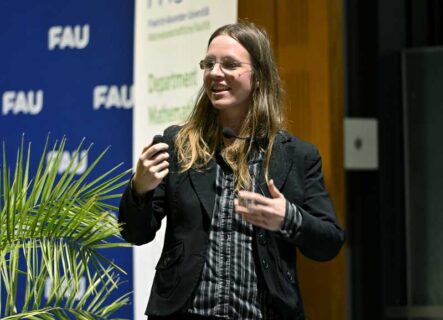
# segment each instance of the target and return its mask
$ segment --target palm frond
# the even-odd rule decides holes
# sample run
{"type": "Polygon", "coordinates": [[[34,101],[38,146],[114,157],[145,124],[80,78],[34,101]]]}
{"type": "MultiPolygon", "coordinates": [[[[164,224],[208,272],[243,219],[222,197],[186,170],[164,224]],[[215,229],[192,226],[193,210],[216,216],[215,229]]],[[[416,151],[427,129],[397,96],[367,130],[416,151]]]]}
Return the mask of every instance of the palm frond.
{"type": "MultiPolygon", "coordinates": [[[[119,239],[119,227],[116,217],[111,211],[117,209],[107,200],[121,197],[117,190],[125,184],[130,170],[116,173],[121,167],[121,163],[88,182],[87,181],[108,150],[103,151],[81,175],[76,174],[81,161],[77,161],[84,142],[83,140],[76,149],[64,173],[60,176],[58,172],[66,142],[65,138],[54,143],[47,158],[47,152],[50,148],[48,136],[35,173],[31,179],[31,143],[26,149],[23,137],[18,151],[12,177],[7,162],[4,142],[2,153],[3,159],[0,170],[0,315],[4,319],[63,319],[67,318],[86,319],[109,319],[114,312],[129,302],[128,293],[110,303],[109,296],[121,283],[119,276],[124,271],[100,252],[101,249],[129,246],[119,239]],[[83,297],[77,296],[82,279],[87,278],[89,284],[83,297]],[[6,299],[3,306],[1,293],[4,289],[6,299]],[[23,306],[17,306],[19,296],[24,302],[23,306]],[[21,282],[25,289],[18,293],[21,282]],[[110,241],[111,236],[118,241],[110,241]],[[43,298],[45,292],[47,299],[43,298]],[[19,269],[24,265],[24,270],[19,269]]],[[[90,152],[91,144],[81,155],[85,158],[90,152]]]]}

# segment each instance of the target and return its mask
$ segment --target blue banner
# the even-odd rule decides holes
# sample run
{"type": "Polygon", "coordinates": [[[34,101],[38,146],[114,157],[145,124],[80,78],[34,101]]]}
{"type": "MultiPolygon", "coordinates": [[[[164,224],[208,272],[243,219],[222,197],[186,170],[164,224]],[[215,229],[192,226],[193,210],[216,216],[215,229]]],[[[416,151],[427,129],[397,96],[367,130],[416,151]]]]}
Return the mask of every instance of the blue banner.
{"type": "MultiPolygon", "coordinates": [[[[63,1],[49,0],[43,1],[18,0],[0,2],[0,104],[0,139],[5,142],[10,164],[15,155],[24,133],[26,141],[32,142],[32,153],[36,162],[49,132],[52,142],[66,135],[68,141],[59,173],[63,173],[66,168],[63,164],[70,161],[79,142],[85,137],[84,150],[90,143],[95,145],[78,168],[78,174],[83,173],[91,162],[107,147],[112,147],[99,166],[97,174],[110,168],[121,162],[125,163],[124,168],[130,168],[132,161],[132,113],[133,101],[132,84],[134,17],[134,0],[67,0],[63,1]]],[[[127,282],[117,290],[116,297],[132,290],[132,253],[130,249],[112,249],[107,255],[128,272],[127,282]]],[[[133,318],[132,306],[128,305],[117,313],[115,317],[133,318]]]]}

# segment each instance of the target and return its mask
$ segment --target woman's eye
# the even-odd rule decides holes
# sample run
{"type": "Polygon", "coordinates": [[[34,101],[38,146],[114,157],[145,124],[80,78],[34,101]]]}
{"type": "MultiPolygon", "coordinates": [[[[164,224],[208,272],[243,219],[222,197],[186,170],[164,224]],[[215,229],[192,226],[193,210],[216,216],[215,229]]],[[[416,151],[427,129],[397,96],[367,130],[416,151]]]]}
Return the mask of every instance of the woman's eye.
{"type": "Polygon", "coordinates": [[[227,69],[232,70],[237,68],[241,65],[236,61],[224,61],[222,65],[224,69],[227,69]]]}
{"type": "Polygon", "coordinates": [[[206,62],[206,69],[213,69],[213,68],[215,65],[215,61],[209,60],[207,61],[206,62]]]}

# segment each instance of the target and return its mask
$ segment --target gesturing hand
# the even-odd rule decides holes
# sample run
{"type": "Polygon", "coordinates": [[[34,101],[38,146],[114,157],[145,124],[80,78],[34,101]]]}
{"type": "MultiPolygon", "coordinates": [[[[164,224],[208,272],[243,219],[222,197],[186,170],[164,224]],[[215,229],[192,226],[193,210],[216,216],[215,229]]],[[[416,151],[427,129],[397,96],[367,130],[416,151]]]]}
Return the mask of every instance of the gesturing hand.
{"type": "Polygon", "coordinates": [[[135,173],[132,180],[132,186],[134,190],[138,195],[142,196],[148,192],[156,188],[169,171],[169,164],[167,160],[170,156],[166,151],[169,146],[165,143],[152,144],[152,142],[143,148],[143,150],[138,160],[135,173]]]}
{"type": "Polygon", "coordinates": [[[284,196],[277,188],[272,179],[268,183],[268,187],[272,198],[268,198],[260,194],[246,191],[240,191],[238,199],[234,199],[235,211],[240,214],[241,214],[246,221],[257,226],[270,230],[276,231],[281,229],[284,219],[286,211],[286,200],[284,196]]]}

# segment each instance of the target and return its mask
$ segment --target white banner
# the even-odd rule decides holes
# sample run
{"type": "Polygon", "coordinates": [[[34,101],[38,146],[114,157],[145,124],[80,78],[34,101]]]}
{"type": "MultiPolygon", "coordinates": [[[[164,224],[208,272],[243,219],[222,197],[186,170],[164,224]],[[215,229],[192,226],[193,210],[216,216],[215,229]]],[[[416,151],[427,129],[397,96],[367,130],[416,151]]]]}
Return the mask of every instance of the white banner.
{"type": "MultiPolygon", "coordinates": [[[[155,134],[161,134],[167,126],[183,122],[193,107],[198,90],[202,84],[202,72],[199,68],[198,63],[205,55],[209,36],[220,26],[237,21],[237,0],[136,0],[135,15],[135,38],[134,79],[135,99],[133,114],[133,160],[135,164],[141,150],[155,134]]],[[[147,245],[134,249],[134,319],[146,319],[144,314],[154,274],[154,269],[160,255],[163,242],[165,222],[154,241],[147,245]]]]}

